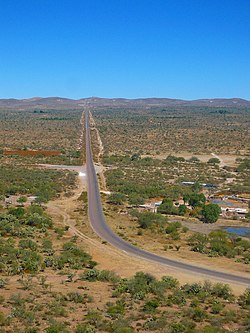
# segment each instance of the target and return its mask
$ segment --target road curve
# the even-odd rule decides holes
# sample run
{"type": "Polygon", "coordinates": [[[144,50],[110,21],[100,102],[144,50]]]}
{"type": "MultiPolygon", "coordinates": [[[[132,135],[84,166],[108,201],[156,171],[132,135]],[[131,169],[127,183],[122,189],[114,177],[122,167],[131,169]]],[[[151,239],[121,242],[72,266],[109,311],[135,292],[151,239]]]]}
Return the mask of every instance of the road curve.
{"type": "Polygon", "coordinates": [[[136,247],[125,241],[113,232],[106,223],[102,208],[101,200],[97,178],[93,161],[89,125],[89,112],[85,111],[86,125],[86,167],[87,173],[88,195],[88,213],[91,226],[96,234],[98,234],[101,238],[120,250],[125,251],[127,254],[142,258],[155,263],[172,267],[185,272],[202,275],[207,278],[214,278],[222,280],[225,282],[237,283],[238,284],[250,285],[250,278],[230,274],[218,271],[212,270],[173,260],[159,256],[136,247]]]}

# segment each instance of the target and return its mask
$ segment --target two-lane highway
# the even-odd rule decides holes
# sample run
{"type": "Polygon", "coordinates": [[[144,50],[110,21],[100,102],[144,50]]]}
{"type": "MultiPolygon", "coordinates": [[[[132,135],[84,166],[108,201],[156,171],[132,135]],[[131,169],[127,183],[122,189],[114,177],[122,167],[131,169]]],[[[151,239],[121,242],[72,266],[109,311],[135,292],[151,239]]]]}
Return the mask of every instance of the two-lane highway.
{"type": "Polygon", "coordinates": [[[100,193],[92,155],[89,122],[89,111],[85,111],[86,125],[86,162],[88,186],[88,211],[90,223],[93,229],[101,238],[120,250],[125,251],[127,254],[142,258],[158,264],[164,265],[175,268],[182,271],[197,275],[197,274],[207,278],[213,278],[222,280],[225,282],[229,282],[247,285],[250,285],[250,278],[238,276],[223,272],[212,270],[173,260],[159,256],[136,247],[125,241],[116,235],[109,227],[106,223],[102,208],[100,193]]]}

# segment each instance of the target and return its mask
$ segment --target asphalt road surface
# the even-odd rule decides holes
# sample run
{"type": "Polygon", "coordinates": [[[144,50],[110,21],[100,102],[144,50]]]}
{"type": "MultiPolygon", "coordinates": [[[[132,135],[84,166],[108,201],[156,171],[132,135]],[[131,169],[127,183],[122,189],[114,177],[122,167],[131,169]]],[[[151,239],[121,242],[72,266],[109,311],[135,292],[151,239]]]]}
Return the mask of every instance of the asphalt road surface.
{"type": "Polygon", "coordinates": [[[250,285],[250,277],[248,278],[208,269],[166,258],[160,256],[146,251],[136,247],[125,241],[113,232],[106,223],[105,217],[103,213],[98,182],[93,161],[90,136],[89,121],[89,112],[86,110],[86,164],[88,187],[88,211],[90,224],[96,234],[98,234],[101,238],[120,250],[125,252],[130,255],[142,258],[155,263],[175,268],[181,271],[197,275],[201,275],[206,278],[214,278],[222,280],[225,282],[230,282],[234,283],[250,285]]]}

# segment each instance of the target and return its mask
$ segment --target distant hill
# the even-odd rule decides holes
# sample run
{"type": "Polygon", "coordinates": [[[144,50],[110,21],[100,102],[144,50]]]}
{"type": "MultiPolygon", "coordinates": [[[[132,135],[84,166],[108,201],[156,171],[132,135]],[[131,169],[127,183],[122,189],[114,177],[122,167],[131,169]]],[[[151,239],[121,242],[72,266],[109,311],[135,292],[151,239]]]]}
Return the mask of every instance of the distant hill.
{"type": "Polygon", "coordinates": [[[192,101],[185,100],[162,98],[151,98],[131,99],[117,98],[113,99],[93,97],[76,100],[58,97],[49,97],[45,98],[36,97],[28,99],[0,99],[0,109],[31,109],[42,108],[40,109],[57,108],[61,109],[70,108],[82,108],[87,105],[99,107],[103,106],[112,107],[148,107],[152,106],[169,107],[181,106],[214,107],[250,107],[250,101],[238,98],[226,99],[206,99],[190,100],[192,101]]]}

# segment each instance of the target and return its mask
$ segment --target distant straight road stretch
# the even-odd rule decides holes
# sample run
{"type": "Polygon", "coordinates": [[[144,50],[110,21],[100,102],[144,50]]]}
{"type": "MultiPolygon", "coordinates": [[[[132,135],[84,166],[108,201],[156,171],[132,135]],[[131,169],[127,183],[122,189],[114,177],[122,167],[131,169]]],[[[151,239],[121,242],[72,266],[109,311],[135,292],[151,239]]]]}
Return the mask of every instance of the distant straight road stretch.
{"type": "Polygon", "coordinates": [[[159,256],[136,247],[125,241],[113,232],[106,223],[105,217],[103,213],[101,200],[97,178],[93,161],[89,125],[89,111],[85,111],[86,118],[86,163],[88,187],[88,208],[89,220],[92,227],[96,234],[98,234],[101,238],[122,251],[124,251],[128,254],[156,263],[177,269],[186,272],[202,275],[207,278],[209,277],[219,279],[228,282],[250,285],[250,278],[230,274],[204,268],[203,268],[186,263],[180,262],[159,256]]]}

